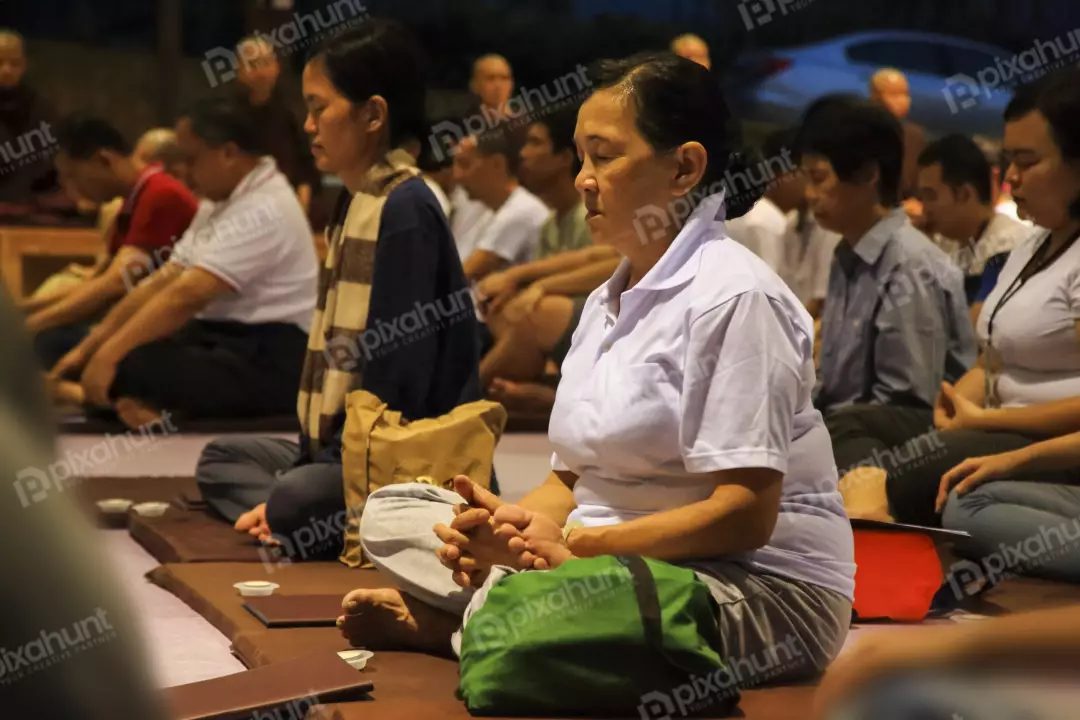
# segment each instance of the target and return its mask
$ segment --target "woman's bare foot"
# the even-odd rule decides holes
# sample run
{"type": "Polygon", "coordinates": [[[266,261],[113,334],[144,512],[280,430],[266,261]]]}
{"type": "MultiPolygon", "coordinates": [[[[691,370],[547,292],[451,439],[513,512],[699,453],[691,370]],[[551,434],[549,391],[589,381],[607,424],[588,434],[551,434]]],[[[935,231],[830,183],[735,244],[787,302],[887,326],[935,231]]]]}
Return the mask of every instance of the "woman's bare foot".
{"type": "Polygon", "coordinates": [[[502,379],[494,379],[488,392],[489,398],[503,405],[508,409],[525,412],[550,413],[553,407],[555,399],[555,390],[548,386],[536,383],[517,383],[502,379]]]}
{"type": "Polygon", "coordinates": [[[445,656],[451,654],[450,637],[461,626],[461,618],[423,603],[393,588],[353,590],[343,600],[345,615],[338,618],[337,625],[352,646],[375,650],[408,650],[425,652],[445,656]]]}

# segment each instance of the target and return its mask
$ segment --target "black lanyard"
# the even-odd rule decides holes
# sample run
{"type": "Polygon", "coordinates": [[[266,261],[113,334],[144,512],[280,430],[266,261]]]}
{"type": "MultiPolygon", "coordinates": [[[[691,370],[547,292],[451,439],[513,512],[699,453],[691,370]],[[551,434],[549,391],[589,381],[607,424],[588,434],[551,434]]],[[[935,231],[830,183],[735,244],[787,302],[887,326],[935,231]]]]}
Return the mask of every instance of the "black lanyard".
{"type": "Polygon", "coordinates": [[[1051,242],[1052,235],[1048,234],[1019,274],[1007,288],[992,311],[988,320],[987,331],[987,343],[992,346],[993,325],[997,314],[1005,304],[1015,296],[1030,279],[1057,261],[1074,243],[1080,236],[1080,230],[1064,243],[1048,258],[1043,258],[1051,242]]]}

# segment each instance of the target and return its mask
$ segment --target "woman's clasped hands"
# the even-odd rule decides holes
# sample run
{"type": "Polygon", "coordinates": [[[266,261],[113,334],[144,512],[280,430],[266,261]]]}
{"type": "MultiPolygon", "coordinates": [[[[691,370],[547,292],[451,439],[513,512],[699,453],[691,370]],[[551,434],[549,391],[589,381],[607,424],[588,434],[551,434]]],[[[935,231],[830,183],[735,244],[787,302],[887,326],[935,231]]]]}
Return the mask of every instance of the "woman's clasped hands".
{"type": "Polygon", "coordinates": [[[494,494],[469,480],[467,476],[456,476],[454,480],[454,489],[466,502],[455,507],[455,517],[449,526],[440,523],[433,529],[443,544],[436,552],[440,562],[452,572],[455,583],[464,588],[477,588],[484,584],[493,566],[500,565],[516,570],[545,570],[554,568],[573,557],[564,539],[561,526],[545,514],[502,502],[494,494]]]}

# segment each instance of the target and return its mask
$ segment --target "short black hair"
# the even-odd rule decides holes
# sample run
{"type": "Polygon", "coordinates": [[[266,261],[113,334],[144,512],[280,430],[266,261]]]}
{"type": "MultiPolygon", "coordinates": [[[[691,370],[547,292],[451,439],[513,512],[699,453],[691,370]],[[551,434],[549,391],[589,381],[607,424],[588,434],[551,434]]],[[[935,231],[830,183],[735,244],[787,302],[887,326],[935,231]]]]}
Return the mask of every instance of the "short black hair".
{"type": "Polygon", "coordinates": [[[900,187],[904,153],[904,141],[902,127],[897,119],[883,108],[865,101],[856,102],[838,102],[810,117],[802,129],[799,142],[800,152],[805,155],[820,155],[827,159],[842,182],[857,182],[861,173],[869,166],[877,166],[879,173],[879,201],[887,207],[895,207],[900,201],[900,187]]]}
{"type": "MultiPolygon", "coordinates": [[[[1018,120],[1037,110],[1045,117],[1050,126],[1052,135],[1063,159],[1070,163],[1080,161],[1080,67],[1067,67],[1052,73],[1038,81],[1018,88],[1006,109],[1004,116],[1006,123],[1018,120]]],[[[1070,217],[1080,218],[1080,197],[1069,207],[1070,217]]]]}
{"type": "Polygon", "coordinates": [[[75,160],[88,160],[101,150],[110,150],[125,155],[131,155],[132,145],[112,124],[100,117],[84,113],[73,113],[62,119],[57,125],[54,135],[61,151],[75,160]]]}
{"type": "Polygon", "coordinates": [[[580,104],[575,103],[568,106],[535,118],[532,123],[542,125],[547,129],[552,145],[552,151],[556,154],[566,151],[570,152],[573,158],[573,165],[575,174],[580,171],[581,164],[578,155],[574,138],[578,114],[580,109],[580,104]]]}
{"type": "Polygon", "coordinates": [[[786,154],[794,154],[799,133],[798,127],[792,126],[771,131],[765,138],[761,147],[761,153],[766,159],[770,159],[783,156],[786,154]]]}
{"type": "Polygon", "coordinates": [[[212,147],[219,147],[228,143],[232,143],[245,153],[260,155],[266,152],[263,136],[253,111],[249,105],[234,97],[211,97],[195,102],[183,116],[189,120],[193,134],[212,147]]]}
{"type": "Polygon", "coordinates": [[[506,127],[496,127],[476,136],[478,152],[483,155],[502,155],[506,160],[508,173],[516,177],[521,161],[521,153],[524,143],[523,133],[506,127]]]}
{"type": "Polygon", "coordinates": [[[940,163],[943,182],[954,189],[970,184],[974,187],[981,203],[989,204],[992,198],[991,187],[991,166],[983,150],[971,138],[958,134],[951,134],[929,144],[920,154],[917,161],[920,167],[928,167],[940,163]]]}
{"type": "Polygon", "coordinates": [[[385,99],[389,109],[389,141],[391,149],[400,147],[406,137],[425,137],[429,134],[424,128],[426,96],[426,61],[420,43],[410,30],[396,21],[371,17],[359,25],[334,37],[312,55],[309,62],[321,61],[327,76],[336,89],[352,103],[361,105],[377,94],[385,99]]]}
{"type": "Polygon", "coordinates": [[[757,151],[743,146],[741,128],[733,115],[713,73],[695,62],[666,52],[638,54],[625,59],[600,61],[588,74],[595,79],[594,91],[620,88],[628,94],[635,106],[637,130],[656,152],[666,152],[687,142],[698,142],[705,148],[708,158],[706,171],[699,185],[707,190],[727,188],[729,192],[725,200],[729,220],[746,214],[764,194],[764,185],[754,185],[736,196],[727,185],[728,174],[745,175],[758,164],[757,151]]]}
{"type": "Polygon", "coordinates": [[[797,163],[801,158],[802,152],[802,141],[805,130],[809,125],[819,121],[827,122],[826,118],[832,113],[864,103],[864,98],[850,93],[833,93],[819,97],[805,108],[798,124],[795,141],[795,158],[797,163]]]}

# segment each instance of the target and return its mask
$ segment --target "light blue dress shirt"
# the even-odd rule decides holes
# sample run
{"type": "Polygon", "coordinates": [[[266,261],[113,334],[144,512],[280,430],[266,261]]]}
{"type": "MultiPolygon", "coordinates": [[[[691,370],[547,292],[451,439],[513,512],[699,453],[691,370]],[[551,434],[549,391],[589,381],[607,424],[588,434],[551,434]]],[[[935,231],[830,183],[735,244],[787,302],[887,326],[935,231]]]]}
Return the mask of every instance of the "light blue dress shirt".
{"type": "Polygon", "coordinates": [[[853,246],[843,241],[838,244],[831,269],[822,323],[820,381],[815,404],[825,410],[852,404],[873,404],[932,407],[943,380],[955,383],[971,366],[977,357],[977,347],[967,305],[962,271],[931,240],[911,225],[903,209],[893,210],[853,246]]]}
{"type": "Polygon", "coordinates": [[[852,598],[854,573],[852,532],[837,489],[838,475],[823,418],[810,402],[815,380],[812,320],[796,297],[764,262],[725,234],[723,202],[715,195],[700,206],[656,266],[634,288],[626,290],[630,266],[625,261],[610,280],[589,296],[565,363],[550,424],[554,469],[567,469],[579,476],[574,492],[577,508],[569,519],[590,526],[615,524],[708,499],[716,487],[716,471],[743,468],[770,468],[784,474],[780,516],[767,546],[743,555],[702,559],[741,562],[754,572],[772,574],[821,586],[852,598]]]}

